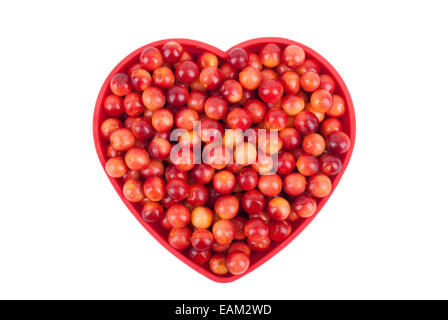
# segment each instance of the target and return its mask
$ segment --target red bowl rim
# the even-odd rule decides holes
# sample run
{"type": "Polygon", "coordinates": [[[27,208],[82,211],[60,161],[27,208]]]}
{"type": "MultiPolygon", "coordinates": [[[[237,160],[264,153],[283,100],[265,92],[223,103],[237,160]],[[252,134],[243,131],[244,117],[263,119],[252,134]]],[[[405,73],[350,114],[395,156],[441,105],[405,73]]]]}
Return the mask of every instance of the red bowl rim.
{"type": "Polygon", "coordinates": [[[278,253],[296,238],[311,222],[316,216],[331,196],[347,167],[352,154],[355,142],[356,128],[355,113],[353,103],[349,92],[342,78],[333,66],[324,58],[319,54],[310,48],[298,42],[284,38],[272,37],[263,37],[249,40],[238,44],[225,51],[223,51],[213,46],[199,41],[179,38],[167,39],[156,41],[143,46],[134,51],[117,64],[104,81],[97,98],[93,118],[93,133],[95,146],[101,165],[105,171],[106,156],[101,147],[102,138],[100,132],[100,117],[103,101],[109,90],[109,85],[111,78],[125,66],[138,57],[143,49],[150,46],[159,47],[169,41],[176,41],[185,46],[193,46],[213,53],[221,58],[225,58],[228,52],[235,47],[240,47],[244,48],[252,46],[270,43],[275,43],[284,46],[293,44],[302,47],[306,53],[306,57],[315,59],[334,79],[340,95],[345,99],[347,119],[344,124],[346,128],[346,133],[349,135],[351,143],[350,148],[344,157],[341,172],[336,176],[332,182],[333,186],[331,193],[326,197],[320,200],[315,213],[311,217],[304,219],[302,223],[294,230],[288,238],[269,251],[257,261],[251,265],[246,272],[240,275],[233,275],[219,276],[212,273],[204,267],[198,265],[189,259],[180,252],[169,245],[168,241],[156,232],[141,216],[140,212],[135,208],[133,204],[124,197],[118,179],[112,178],[106,175],[121,199],[139,222],[162,246],[186,264],[199,273],[212,280],[219,283],[226,283],[234,281],[248,274],[269,260],[278,253]]]}

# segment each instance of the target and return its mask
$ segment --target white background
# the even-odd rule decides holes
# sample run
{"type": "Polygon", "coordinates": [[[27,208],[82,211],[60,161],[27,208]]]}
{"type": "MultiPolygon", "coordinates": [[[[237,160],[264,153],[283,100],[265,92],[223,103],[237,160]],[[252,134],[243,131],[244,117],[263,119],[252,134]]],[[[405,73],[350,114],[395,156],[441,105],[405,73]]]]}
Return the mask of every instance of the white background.
{"type": "Polygon", "coordinates": [[[206,1],[53,1],[3,1],[0,5],[0,90],[1,96],[0,151],[0,298],[137,298],[219,299],[408,298],[448,298],[448,209],[446,203],[448,187],[447,117],[448,113],[448,69],[446,1],[273,1],[206,1]],[[218,285],[197,273],[168,253],[142,228],[123,205],[102,171],[94,149],[91,127],[95,99],[107,74],[126,55],[140,46],[159,39],[178,37],[197,39],[224,49],[242,41],[259,36],[276,36],[294,39],[311,47],[328,59],[344,78],[354,101],[357,116],[358,136],[351,163],[332,198],[314,221],[293,243],[262,267],[234,283],[218,285]]]}

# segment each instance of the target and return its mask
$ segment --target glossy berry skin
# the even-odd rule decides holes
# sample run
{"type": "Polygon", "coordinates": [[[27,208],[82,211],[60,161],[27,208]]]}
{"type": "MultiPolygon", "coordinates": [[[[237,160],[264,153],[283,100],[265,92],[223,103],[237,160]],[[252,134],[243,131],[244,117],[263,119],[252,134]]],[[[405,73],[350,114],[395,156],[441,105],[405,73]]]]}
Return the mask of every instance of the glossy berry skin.
{"type": "Polygon", "coordinates": [[[232,219],[238,214],[239,206],[239,202],[237,198],[235,196],[231,195],[225,195],[220,197],[216,200],[214,208],[219,217],[223,219],[232,219]]]}
{"type": "Polygon", "coordinates": [[[170,68],[163,66],[154,70],[152,75],[153,79],[153,85],[162,89],[166,89],[173,85],[175,81],[175,77],[173,72],[170,68]]]}
{"type": "Polygon", "coordinates": [[[266,222],[259,218],[253,218],[248,221],[244,227],[244,232],[247,238],[251,241],[257,242],[262,240],[268,236],[268,232],[269,232],[268,226],[266,222]]]}
{"type": "Polygon", "coordinates": [[[273,108],[268,111],[265,116],[265,120],[266,128],[272,130],[280,130],[285,129],[288,123],[288,115],[281,109],[277,108],[273,108]]]}
{"type": "Polygon", "coordinates": [[[235,232],[235,228],[231,221],[224,219],[217,221],[213,226],[212,231],[216,242],[223,245],[230,244],[234,238],[235,232]]]}
{"type": "Polygon", "coordinates": [[[142,217],[145,221],[149,222],[153,222],[160,221],[164,216],[164,210],[161,204],[157,202],[149,201],[143,206],[142,211],[142,217]]]}
{"type": "Polygon", "coordinates": [[[132,93],[127,94],[124,99],[124,110],[127,115],[131,117],[134,117],[140,115],[145,110],[145,106],[143,104],[142,99],[140,94],[136,92],[132,92],[132,93]]]}
{"type": "Polygon", "coordinates": [[[258,88],[262,80],[261,74],[258,70],[251,66],[247,66],[240,72],[238,76],[239,82],[244,89],[249,90],[254,90],[258,88]]]}
{"type": "Polygon", "coordinates": [[[262,194],[268,197],[272,197],[276,196],[281,193],[282,187],[282,181],[280,177],[276,174],[271,174],[273,175],[264,175],[260,176],[258,184],[258,188],[262,194]]]}
{"type": "Polygon", "coordinates": [[[145,69],[149,71],[151,71],[161,66],[163,62],[163,58],[161,53],[157,48],[153,47],[148,47],[144,49],[140,55],[140,59],[139,59],[141,66],[145,69]]]}
{"type": "Polygon", "coordinates": [[[326,90],[320,89],[312,93],[310,100],[312,110],[319,112],[324,113],[330,110],[333,104],[333,99],[331,94],[326,90]]]}
{"type": "Polygon", "coordinates": [[[166,159],[167,159],[170,154],[171,148],[171,144],[166,139],[162,138],[155,137],[149,144],[148,147],[148,152],[151,158],[157,160],[162,161],[166,159]]]}
{"type": "Polygon", "coordinates": [[[251,117],[252,124],[253,123],[258,123],[265,119],[264,118],[267,108],[265,104],[261,101],[257,99],[251,99],[253,100],[249,100],[244,106],[244,109],[248,112],[251,117]]]}
{"type": "Polygon", "coordinates": [[[144,195],[142,187],[142,183],[140,180],[136,179],[130,179],[124,183],[123,188],[123,194],[125,198],[131,202],[139,202],[143,199],[144,195]]]}
{"type": "Polygon", "coordinates": [[[296,117],[294,121],[295,128],[296,128],[298,132],[302,135],[306,135],[317,131],[319,125],[319,121],[317,117],[311,112],[307,111],[301,111],[296,117]]]}
{"type": "Polygon", "coordinates": [[[199,114],[194,109],[186,107],[184,107],[177,111],[176,115],[175,116],[175,123],[176,127],[190,131],[193,130],[194,123],[195,121],[199,121],[199,114]]]}
{"type": "Polygon", "coordinates": [[[223,99],[219,97],[209,97],[206,101],[204,107],[205,114],[211,119],[218,120],[223,119],[227,114],[228,110],[228,106],[227,102],[223,99]]]}
{"type": "Polygon", "coordinates": [[[307,218],[311,216],[315,213],[317,205],[315,199],[312,197],[308,195],[302,195],[294,199],[292,205],[292,209],[296,215],[302,218],[307,218]]]}
{"type": "Polygon", "coordinates": [[[305,102],[303,98],[298,94],[287,94],[282,100],[282,107],[286,114],[290,116],[295,116],[305,109],[305,102]]]}
{"type": "Polygon", "coordinates": [[[131,130],[130,130],[126,128],[120,128],[114,131],[113,131],[111,135],[110,136],[110,142],[112,146],[115,150],[122,151],[128,150],[130,148],[135,145],[135,138],[131,130]]]}
{"type": "Polygon", "coordinates": [[[189,96],[187,103],[187,106],[196,111],[199,113],[203,112],[206,100],[207,100],[207,94],[203,92],[195,90],[191,90],[189,96]]]}
{"type": "Polygon", "coordinates": [[[106,97],[104,101],[103,108],[106,114],[107,115],[111,117],[120,117],[123,113],[124,112],[123,105],[123,98],[118,96],[114,94],[111,94],[106,97]]]}
{"type": "Polygon", "coordinates": [[[310,194],[316,198],[321,198],[325,197],[330,194],[332,187],[331,180],[326,175],[322,174],[317,174],[309,178],[308,182],[307,189],[310,194]]]}
{"type": "Polygon", "coordinates": [[[184,87],[180,85],[172,85],[166,92],[166,99],[168,104],[176,108],[181,107],[187,104],[189,95],[188,90],[184,87]]]}
{"type": "Polygon", "coordinates": [[[110,84],[110,88],[112,92],[113,93],[118,96],[124,96],[128,94],[132,91],[132,87],[131,82],[128,75],[124,73],[116,73],[112,78],[110,84]]]}
{"type": "Polygon", "coordinates": [[[105,120],[104,120],[101,126],[100,130],[102,135],[104,139],[109,140],[113,132],[122,127],[123,126],[122,122],[118,119],[114,118],[110,118],[105,120]]]}
{"type": "MultiPolygon", "coordinates": [[[[225,168],[232,160],[231,154],[229,150],[224,146],[217,145],[206,150],[204,148],[204,152],[207,152],[205,162],[213,168],[219,170],[225,168]]],[[[221,179],[216,178],[217,179],[216,183],[222,185],[223,187],[233,180],[228,181],[221,179]]],[[[226,177],[232,178],[228,175],[224,175],[223,173],[223,178],[228,178],[226,177]]],[[[216,174],[214,178],[215,179],[216,174]]]]}
{"type": "Polygon", "coordinates": [[[183,49],[181,45],[177,42],[173,41],[168,41],[170,42],[165,43],[162,48],[162,55],[164,59],[170,63],[174,63],[179,62],[181,58],[183,53],[183,49]]]}
{"type": "Polygon", "coordinates": [[[265,237],[264,239],[258,242],[253,241],[249,240],[247,242],[251,250],[257,252],[262,252],[268,249],[270,249],[269,248],[271,244],[271,240],[269,237],[265,237]]]}
{"type": "Polygon", "coordinates": [[[166,214],[169,222],[174,228],[180,228],[186,226],[190,221],[191,217],[190,212],[186,206],[182,204],[178,203],[176,203],[169,207],[166,214]]]}
{"type": "Polygon", "coordinates": [[[153,111],[163,107],[165,105],[166,99],[164,92],[159,88],[155,87],[150,87],[146,89],[145,89],[142,94],[142,101],[146,108],[153,111]]]}
{"type": "Polygon", "coordinates": [[[343,126],[341,121],[338,119],[333,117],[329,117],[322,122],[320,126],[320,131],[323,136],[326,137],[332,133],[338,131],[342,131],[343,126]]]}
{"type": "Polygon", "coordinates": [[[188,180],[187,179],[187,174],[184,172],[177,169],[175,165],[171,164],[167,167],[166,166],[165,175],[165,179],[168,183],[169,182],[174,179],[188,180]]]}
{"type": "Polygon", "coordinates": [[[291,233],[292,229],[291,224],[287,221],[273,221],[269,223],[269,236],[271,240],[278,242],[284,241],[287,237],[288,238],[291,233]]]}
{"type": "Polygon", "coordinates": [[[211,249],[212,246],[214,242],[214,239],[212,234],[209,230],[205,229],[197,229],[192,233],[191,240],[191,244],[195,249],[200,250],[206,250],[211,249]]]}
{"type": "Polygon", "coordinates": [[[246,238],[246,236],[244,232],[244,227],[248,220],[244,217],[240,215],[239,215],[234,218],[231,221],[233,224],[235,228],[235,232],[234,239],[238,240],[242,240],[246,238]]]}
{"type": "Polygon", "coordinates": [[[347,134],[341,131],[337,131],[327,136],[327,140],[326,140],[328,152],[339,155],[348,152],[348,151],[350,147],[350,139],[347,134]]]}
{"type": "Polygon", "coordinates": [[[170,232],[168,237],[168,241],[172,247],[173,247],[178,250],[182,251],[186,249],[190,246],[191,230],[187,227],[182,227],[180,228],[172,228],[170,232]]]}
{"type": "Polygon", "coordinates": [[[282,59],[283,63],[288,67],[296,69],[297,68],[303,64],[305,60],[305,53],[303,49],[296,45],[290,45],[285,48],[283,52],[282,59]]]}
{"type": "Polygon", "coordinates": [[[216,191],[220,193],[221,194],[228,194],[232,192],[236,184],[236,179],[234,175],[230,171],[226,170],[223,170],[216,173],[213,178],[213,185],[216,191]]]}
{"type": "Polygon", "coordinates": [[[211,250],[198,250],[192,247],[191,247],[188,252],[188,256],[192,259],[191,260],[200,265],[205,263],[210,260],[211,254],[211,250]]]}
{"type": "Polygon", "coordinates": [[[246,243],[238,241],[234,241],[230,246],[227,252],[230,253],[237,251],[243,252],[246,256],[250,257],[251,253],[251,249],[250,248],[246,243]]]}
{"type": "Polygon", "coordinates": [[[266,209],[266,211],[271,218],[272,219],[278,221],[282,221],[287,219],[290,213],[290,207],[289,203],[285,198],[279,197],[275,197],[268,202],[266,209]]]}
{"type": "Polygon", "coordinates": [[[215,241],[212,246],[212,251],[219,253],[222,253],[227,252],[228,248],[229,248],[230,244],[220,244],[215,241]]]}
{"type": "Polygon", "coordinates": [[[299,75],[295,72],[291,70],[288,70],[282,74],[280,78],[285,92],[289,94],[295,94],[299,92],[300,88],[300,79],[299,75]]]}
{"type": "Polygon", "coordinates": [[[320,73],[320,68],[319,64],[316,60],[312,59],[305,59],[304,63],[296,69],[297,72],[301,77],[305,72],[312,71],[318,74],[320,73]]]}
{"type": "Polygon", "coordinates": [[[145,195],[149,200],[157,202],[158,201],[162,200],[165,194],[165,183],[161,178],[156,176],[152,176],[147,179],[143,185],[143,190],[145,195]]]}
{"type": "Polygon", "coordinates": [[[200,206],[205,205],[208,199],[208,189],[204,186],[200,184],[194,184],[189,186],[188,192],[188,196],[186,199],[189,204],[193,206],[200,206]]]}
{"type": "Polygon", "coordinates": [[[196,63],[192,61],[182,61],[176,69],[175,75],[177,80],[183,83],[188,83],[188,84],[192,82],[199,77],[200,70],[196,63]]]}
{"type": "Polygon", "coordinates": [[[163,177],[164,173],[164,164],[160,161],[154,160],[150,160],[148,166],[138,172],[145,180],[151,176],[156,176],[163,177]]]}
{"type": "Polygon", "coordinates": [[[137,179],[137,181],[140,177],[140,175],[139,171],[133,170],[128,170],[126,173],[122,178],[124,182],[125,182],[131,179],[137,179]]]}
{"type": "Polygon", "coordinates": [[[137,147],[132,147],[126,152],[125,157],[125,162],[128,168],[132,170],[142,170],[146,168],[149,164],[150,163],[150,159],[148,154],[145,149],[137,147]]]}
{"type": "Polygon", "coordinates": [[[173,178],[175,179],[172,179],[166,183],[166,193],[172,198],[179,201],[184,200],[188,195],[188,189],[189,187],[187,183],[184,179],[177,178],[173,178]]]}
{"type": "Polygon", "coordinates": [[[254,189],[246,192],[243,196],[241,200],[241,203],[243,210],[249,214],[253,214],[261,212],[264,208],[265,204],[265,199],[263,195],[260,191],[254,189]]]}
{"type": "Polygon", "coordinates": [[[238,71],[246,67],[248,63],[249,58],[247,53],[245,49],[239,48],[234,48],[228,52],[228,61],[229,65],[237,71],[238,71]]]}
{"type": "Polygon", "coordinates": [[[260,50],[259,55],[261,63],[265,66],[269,68],[274,68],[281,63],[281,50],[279,46],[271,43],[266,45],[260,50]]]}
{"type": "Polygon", "coordinates": [[[339,117],[345,114],[346,107],[345,106],[345,102],[343,98],[341,96],[337,95],[333,95],[333,103],[331,108],[327,111],[327,115],[335,117],[339,117]]]}
{"type": "Polygon", "coordinates": [[[234,275],[238,275],[242,274],[248,270],[250,264],[250,260],[247,255],[240,251],[235,251],[228,254],[226,260],[226,266],[229,272],[234,275]]]}
{"type": "Polygon", "coordinates": [[[200,54],[197,60],[198,64],[201,69],[203,69],[207,67],[218,67],[219,62],[217,57],[215,54],[208,52],[204,52],[200,54]]]}
{"type": "Polygon", "coordinates": [[[235,130],[239,129],[243,131],[244,131],[251,127],[252,123],[252,121],[250,115],[245,109],[241,108],[236,108],[232,110],[227,114],[227,122],[230,127],[235,130]]]}
{"type": "Polygon", "coordinates": [[[165,132],[171,130],[174,124],[174,118],[172,112],[167,109],[163,108],[154,111],[154,113],[152,117],[152,125],[156,131],[161,132],[165,132]]]}
{"type": "Polygon", "coordinates": [[[303,75],[302,74],[300,79],[301,83],[301,88],[306,91],[308,92],[312,92],[318,89],[320,85],[320,78],[318,73],[311,71],[307,71],[303,75]]]}
{"type": "Polygon", "coordinates": [[[323,89],[327,91],[332,94],[334,93],[335,87],[336,85],[334,80],[330,75],[326,74],[321,74],[320,77],[320,89],[323,89]]]}
{"type": "Polygon", "coordinates": [[[280,101],[283,95],[283,87],[280,81],[276,80],[264,80],[260,85],[258,89],[258,92],[259,96],[264,102],[269,103],[274,103],[280,101]]]}
{"type": "Polygon", "coordinates": [[[217,67],[205,67],[205,68],[201,70],[199,77],[200,84],[206,89],[209,90],[214,90],[219,88],[223,81],[223,79],[222,75],[220,71],[217,67]]]}
{"type": "Polygon", "coordinates": [[[223,77],[224,80],[231,80],[229,79],[235,80],[237,75],[237,73],[230,64],[224,64],[219,68],[223,77]]]}
{"type": "Polygon", "coordinates": [[[138,91],[142,91],[146,89],[151,85],[152,79],[151,75],[147,70],[141,69],[137,69],[130,74],[130,78],[132,86],[138,91]]]}
{"type": "Polygon", "coordinates": [[[294,128],[285,128],[279,132],[279,136],[283,143],[283,149],[289,151],[290,151],[299,147],[301,142],[301,137],[297,130],[294,128]]]}
{"type": "Polygon", "coordinates": [[[278,156],[277,174],[285,175],[291,173],[294,169],[296,164],[296,160],[293,154],[292,154],[288,152],[280,152],[278,156]]]}
{"type": "Polygon", "coordinates": [[[220,89],[221,94],[227,102],[231,103],[235,103],[239,102],[242,98],[243,93],[243,89],[239,82],[229,79],[231,80],[225,80],[220,89]]]}
{"type": "Polygon", "coordinates": [[[224,275],[228,273],[228,270],[226,266],[226,258],[224,254],[217,254],[213,256],[212,256],[209,261],[209,266],[212,272],[217,275],[224,275]]]}
{"type": "Polygon", "coordinates": [[[191,221],[192,225],[196,228],[202,229],[206,229],[210,227],[213,221],[213,214],[212,210],[207,207],[198,206],[193,209],[191,213],[191,221]]]}
{"type": "Polygon", "coordinates": [[[320,156],[320,169],[322,173],[328,176],[332,176],[335,175],[340,172],[342,168],[342,164],[341,160],[337,157],[333,155],[327,154],[320,156]]]}
{"type": "Polygon", "coordinates": [[[245,167],[238,173],[237,178],[238,185],[241,186],[242,189],[246,191],[251,190],[256,188],[258,183],[258,175],[256,171],[253,168],[249,167],[245,167]]]}
{"type": "Polygon", "coordinates": [[[320,134],[316,133],[312,133],[310,134],[305,136],[302,141],[302,147],[303,151],[316,157],[321,155],[325,151],[325,147],[326,145],[325,140],[320,134]]]}
{"type": "Polygon", "coordinates": [[[204,163],[199,163],[201,164],[196,164],[192,170],[190,171],[190,175],[197,183],[202,184],[206,184],[212,181],[215,171],[215,169],[208,165],[204,163]]]}
{"type": "Polygon", "coordinates": [[[146,118],[140,117],[138,117],[133,121],[131,126],[131,130],[134,135],[138,140],[145,141],[151,139],[154,135],[154,130],[151,123],[151,120],[146,118]]]}
{"type": "Polygon", "coordinates": [[[122,157],[115,157],[108,160],[107,161],[105,167],[106,172],[110,177],[117,178],[123,177],[126,173],[127,172],[127,168],[124,161],[122,157]]]}
{"type": "Polygon", "coordinates": [[[285,177],[283,181],[283,189],[285,193],[291,196],[297,196],[305,192],[307,181],[305,177],[299,173],[291,173],[285,177]]]}
{"type": "Polygon", "coordinates": [[[300,173],[305,176],[311,176],[318,172],[319,168],[319,161],[315,156],[311,155],[303,154],[304,155],[300,155],[297,161],[296,165],[299,173],[300,173]]]}

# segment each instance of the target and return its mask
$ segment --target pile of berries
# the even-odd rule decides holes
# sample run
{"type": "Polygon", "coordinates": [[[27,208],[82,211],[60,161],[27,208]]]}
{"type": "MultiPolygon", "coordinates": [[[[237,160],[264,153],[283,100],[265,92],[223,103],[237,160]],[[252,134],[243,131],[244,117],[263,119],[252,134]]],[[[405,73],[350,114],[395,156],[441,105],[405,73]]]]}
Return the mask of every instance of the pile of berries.
{"type": "Polygon", "coordinates": [[[170,41],[159,47],[146,47],[141,53],[138,61],[124,73],[115,73],[110,82],[110,94],[105,97],[103,107],[106,117],[100,128],[102,137],[107,141],[105,170],[110,177],[119,178],[123,185],[123,196],[137,205],[145,222],[161,224],[171,246],[183,252],[195,262],[207,266],[217,275],[242,274],[249,268],[251,252],[260,252],[268,249],[272,241],[283,242],[299,222],[315,213],[318,199],[328,196],[332,189],[332,178],[342,169],[342,155],[349,150],[350,142],[340,118],[345,114],[346,107],[344,99],[335,93],[336,82],[330,75],[323,73],[317,61],[306,57],[304,50],[298,45],[280,46],[271,42],[256,52],[248,52],[240,47],[229,50],[227,59],[221,59],[211,52],[203,52],[196,56],[177,42],[170,41]],[[194,150],[198,148],[205,151],[199,159],[194,150]]]}

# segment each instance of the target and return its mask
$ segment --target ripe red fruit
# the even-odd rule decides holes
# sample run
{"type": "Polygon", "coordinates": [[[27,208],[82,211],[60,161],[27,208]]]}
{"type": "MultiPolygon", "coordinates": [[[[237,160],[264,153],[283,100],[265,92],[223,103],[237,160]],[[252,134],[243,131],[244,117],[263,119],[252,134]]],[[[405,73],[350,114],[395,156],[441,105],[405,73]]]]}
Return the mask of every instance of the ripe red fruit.
{"type": "Polygon", "coordinates": [[[327,136],[327,149],[330,153],[337,154],[343,154],[347,152],[349,150],[350,146],[350,140],[347,134],[341,131],[337,131],[327,136]]]}
{"type": "Polygon", "coordinates": [[[250,260],[248,256],[242,252],[240,251],[235,251],[230,253],[229,253],[226,259],[226,266],[229,272],[235,275],[239,275],[242,274],[247,271],[248,268],[250,264],[250,260]]]}
{"type": "Polygon", "coordinates": [[[258,92],[260,99],[267,103],[274,103],[280,101],[283,95],[283,87],[280,81],[276,80],[272,79],[274,80],[266,80],[261,83],[258,89],[258,92]]]}
{"type": "Polygon", "coordinates": [[[265,199],[262,193],[255,189],[253,190],[247,191],[243,196],[241,200],[241,203],[244,210],[245,211],[249,214],[253,214],[258,213],[264,209],[265,203],[265,199]]]}
{"type": "Polygon", "coordinates": [[[217,243],[224,245],[230,244],[234,238],[235,232],[235,228],[231,221],[223,219],[218,221],[214,224],[212,229],[213,235],[217,243]]]}
{"type": "Polygon", "coordinates": [[[282,181],[280,177],[276,174],[271,174],[273,175],[264,175],[260,176],[258,184],[258,188],[265,196],[272,197],[276,196],[281,192],[282,188],[282,181]]]}
{"type": "Polygon", "coordinates": [[[219,217],[223,219],[231,219],[235,217],[238,213],[239,209],[239,202],[237,198],[235,196],[231,195],[225,195],[220,197],[216,200],[214,208],[219,217]]]}
{"type": "Polygon", "coordinates": [[[174,204],[169,208],[168,209],[166,214],[167,218],[171,225],[175,228],[180,228],[186,226],[190,221],[191,217],[190,212],[187,207],[179,203],[180,204],[174,204]]]}
{"type": "Polygon", "coordinates": [[[275,197],[268,202],[266,209],[266,211],[271,218],[271,219],[275,220],[280,221],[286,220],[290,213],[290,207],[289,202],[285,199],[281,197],[275,197]]]}
{"type": "Polygon", "coordinates": [[[273,221],[269,223],[269,236],[273,241],[280,242],[286,239],[291,233],[292,229],[291,224],[287,221],[273,221]]]}
{"type": "Polygon", "coordinates": [[[123,98],[118,96],[114,94],[111,94],[106,97],[104,101],[103,108],[106,114],[111,117],[120,117],[123,113],[124,112],[123,105],[123,98]]]}
{"type": "Polygon", "coordinates": [[[190,246],[190,244],[191,230],[187,227],[183,227],[181,228],[172,228],[170,232],[168,237],[168,241],[172,247],[173,247],[178,250],[184,250],[190,246]]]}
{"type": "Polygon", "coordinates": [[[268,226],[266,222],[259,218],[252,218],[245,224],[244,228],[244,232],[247,237],[250,241],[254,241],[256,242],[261,241],[268,236],[268,232],[269,232],[268,226]]]}

